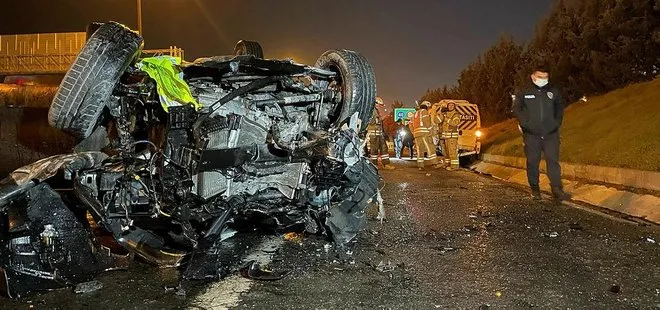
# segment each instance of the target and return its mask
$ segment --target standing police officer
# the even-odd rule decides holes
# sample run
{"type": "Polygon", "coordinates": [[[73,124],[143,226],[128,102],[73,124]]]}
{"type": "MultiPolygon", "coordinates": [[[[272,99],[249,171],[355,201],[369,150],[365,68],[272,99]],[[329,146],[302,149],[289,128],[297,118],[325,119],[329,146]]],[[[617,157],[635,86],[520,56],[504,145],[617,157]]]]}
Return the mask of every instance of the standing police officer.
{"type": "Polygon", "coordinates": [[[532,85],[515,96],[514,111],[518,119],[523,135],[525,152],[527,159],[527,175],[533,198],[537,200],[542,200],[539,184],[539,166],[542,151],[544,153],[547,167],[547,171],[551,184],[553,197],[558,200],[568,200],[572,196],[563,191],[559,161],[559,151],[560,141],[559,131],[563,118],[564,101],[558,90],[548,84],[549,78],[549,71],[542,66],[538,66],[533,72],[531,76],[532,85]]]}

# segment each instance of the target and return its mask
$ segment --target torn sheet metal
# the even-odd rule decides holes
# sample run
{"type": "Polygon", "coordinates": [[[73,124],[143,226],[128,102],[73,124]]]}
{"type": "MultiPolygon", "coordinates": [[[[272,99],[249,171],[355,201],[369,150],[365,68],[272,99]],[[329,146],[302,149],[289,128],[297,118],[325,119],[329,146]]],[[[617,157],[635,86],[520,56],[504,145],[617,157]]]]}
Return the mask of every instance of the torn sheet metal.
{"type": "Polygon", "coordinates": [[[73,172],[78,170],[96,168],[109,156],[101,152],[83,152],[85,153],[65,154],[52,156],[22,167],[16,170],[10,174],[10,178],[19,186],[28,182],[35,180],[41,182],[49,178],[53,177],[56,173],[61,172],[65,173],[65,177],[73,172]]]}

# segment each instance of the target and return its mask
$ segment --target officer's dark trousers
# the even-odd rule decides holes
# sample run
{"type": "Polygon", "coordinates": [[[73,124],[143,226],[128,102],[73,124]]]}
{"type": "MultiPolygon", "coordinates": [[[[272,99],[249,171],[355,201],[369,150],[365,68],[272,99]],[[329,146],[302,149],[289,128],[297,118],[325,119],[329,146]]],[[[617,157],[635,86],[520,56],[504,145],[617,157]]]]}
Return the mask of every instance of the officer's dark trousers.
{"type": "Polygon", "coordinates": [[[559,148],[560,144],[559,137],[559,133],[557,132],[543,136],[527,134],[523,134],[524,142],[524,148],[527,159],[527,175],[529,184],[532,189],[539,189],[539,166],[542,152],[543,152],[546,163],[547,174],[550,180],[553,189],[562,189],[561,176],[561,172],[559,162],[559,148]]]}

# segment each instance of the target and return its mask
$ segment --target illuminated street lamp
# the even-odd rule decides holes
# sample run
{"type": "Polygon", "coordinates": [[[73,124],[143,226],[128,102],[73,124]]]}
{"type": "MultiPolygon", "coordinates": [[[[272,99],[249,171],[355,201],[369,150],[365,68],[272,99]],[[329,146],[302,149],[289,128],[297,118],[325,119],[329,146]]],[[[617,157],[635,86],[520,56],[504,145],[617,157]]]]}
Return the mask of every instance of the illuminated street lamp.
{"type": "Polygon", "coordinates": [[[141,36],[143,34],[142,31],[142,2],[141,0],[137,0],[137,16],[138,32],[141,36]]]}

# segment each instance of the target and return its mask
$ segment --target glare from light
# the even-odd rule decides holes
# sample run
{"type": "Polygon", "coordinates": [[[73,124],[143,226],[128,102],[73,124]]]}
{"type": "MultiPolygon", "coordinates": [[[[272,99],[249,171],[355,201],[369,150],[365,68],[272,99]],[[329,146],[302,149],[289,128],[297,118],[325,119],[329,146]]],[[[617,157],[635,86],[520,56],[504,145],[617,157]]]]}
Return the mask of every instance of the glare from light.
{"type": "Polygon", "coordinates": [[[477,130],[475,134],[477,138],[478,136],[478,138],[482,137],[483,133],[481,132],[483,131],[477,130]]]}
{"type": "Polygon", "coordinates": [[[211,11],[207,9],[201,0],[194,0],[193,2],[195,3],[202,15],[211,26],[213,29],[218,39],[223,42],[227,46],[232,46],[232,42],[228,38],[223,31],[223,29],[217,24],[215,20],[216,18],[210,14],[211,11]]]}

